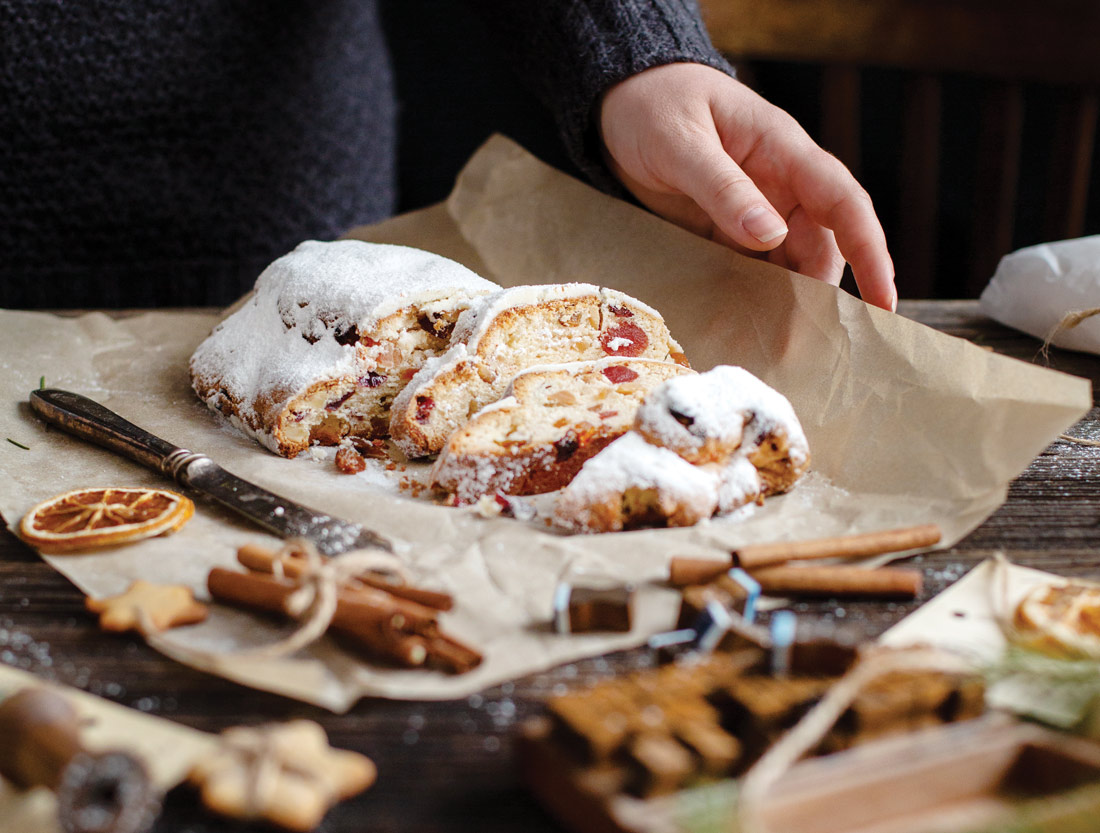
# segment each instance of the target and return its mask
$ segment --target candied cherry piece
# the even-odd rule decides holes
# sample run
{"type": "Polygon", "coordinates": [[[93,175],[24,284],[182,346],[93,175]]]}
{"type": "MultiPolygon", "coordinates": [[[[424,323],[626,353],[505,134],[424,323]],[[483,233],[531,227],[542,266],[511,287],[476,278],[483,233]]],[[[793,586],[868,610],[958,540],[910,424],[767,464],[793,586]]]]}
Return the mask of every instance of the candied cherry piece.
{"type": "Polygon", "coordinates": [[[424,422],[428,420],[435,405],[434,399],[429,396],[423,395],[417,395],[415,399],[416,405],[416,412],[415,419],[419,422],[424,422]]]}
{"type": "Polygon", "coordinates": [[[620,384],[632,381],[637,379],[639,374],[635,371],[624,366],[617,365],[605,368],[601,371],[609,381],[615,384],[620,384]]]}
{"type": "Polygon", "coordinates": [[[628,318],[633,317],[633,312],[624,306],[609,305],[608,310],[618,317],[628,318]]]}
{"type": "Polygon", "coordinates": [[[648,337],[642,328],[630,322],[626,322],[607,329],[601,336],[600,341],[605,352],[611,355],[633,357],[639,356],[648,347],[648,337]]]}
{"type": "Polygon", "coordinates": [[[325,410],[329,412],[334,412],[354,394],[354,388],[338,398],[330,402],[325,405],[325,410]]]}

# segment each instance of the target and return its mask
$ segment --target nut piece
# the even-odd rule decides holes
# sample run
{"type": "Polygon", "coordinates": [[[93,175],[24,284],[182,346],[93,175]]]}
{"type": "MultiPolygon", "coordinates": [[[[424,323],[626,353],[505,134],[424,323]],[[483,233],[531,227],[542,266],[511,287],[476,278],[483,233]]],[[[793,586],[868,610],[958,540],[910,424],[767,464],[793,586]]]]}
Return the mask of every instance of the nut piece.
{"type": "Polygon", "coordinates": [[[356,450],[350,446],[341,446],[337,451],[335,457],[335,464],[337,469],[341,472],[347,474],[354,474],[365,470],[366,464],[364,457],[356,450]]]}

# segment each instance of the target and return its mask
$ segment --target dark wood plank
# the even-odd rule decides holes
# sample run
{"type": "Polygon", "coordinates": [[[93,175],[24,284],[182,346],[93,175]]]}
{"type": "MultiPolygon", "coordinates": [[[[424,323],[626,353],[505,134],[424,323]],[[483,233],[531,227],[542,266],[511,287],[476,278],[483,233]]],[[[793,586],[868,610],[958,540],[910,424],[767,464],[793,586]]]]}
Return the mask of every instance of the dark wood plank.
{"type": "Polygon", "coordinates": [[[1098,97],[1095,90],[1084,91],[1075,88],[1061,93],[1051,146],[1051,158],[1046,201],[1046,216],[1044,240],[1058,240],[1080,237],[1084,229],[1096,132],[1098,108],[1098,97]]]}
{"type": "MultiPolygon", "coordinates": [[[[213,731],[230,725],[305,716],[324,724],[336,744],[368,754],[379,763],[380,781],[371,791],[335,809],[321,829],[330,833],[361,830],[500,833],[551,831],[559,828],[520,787],[512,756],[514,725],[521,719],[538,714],[543,698],[564,688],[653,663],[648,651],[636,650],[578,662],[508,683],[465,700],[444,703],[362,702],[346,715],[335,715],[273,695],[256,692],[170,662],[133,637],[102,635],[84,609],[81,593],[8,532],[0,530],[0,660],[199,729],[213,731]]],[[[924,572],[926,587],[922,599],[912,603],[818,602],[796,604],[795,611],[834,625],[855,636],[874,637],[954,581],[995,550],[1005,549],[1015,561],[1068,575],[1100,577],[1100,450],[1056,441],[1012,484],[1007,501],[988,521],[953,549],[913,559],[924,572]]],[[[974,302],[907,302],[900,304],[902,314],[1018,358],[1034,359],[1040,343],[981,317],[974,302]]],[[[157,830],[163,833],[202,833],[255,829],[209,820],[194,808],[190,794],[181,789],[171,794],[157,830]]],[[[1050,366],[1100,382],[1100,358],[1054,350],[1050,366]]],[[[1100,438],[1100,410],[1094,409],[1075,431],[1100,438]]]]}
{"type": "Polygon", "coordinates": [[[921,74],[906,80],[899,185],[901,205],[905,207],[899,225],[898,245],[899,263],[904,265],[896,279],[899,297],[923,298],[936,297],[934,265],[936,257],[940,156],[940,133],[942,109],[942,84],[935,75],[921,74]]]}
{"type": "Polygon", "coordinates": [[[1041,4],[1023,0],[781,0],[703,0],[700,4],[713,42],[721,50],[739,58],[842,63],[905,68],[918,71],[948,71],[1061,83],[1100,84],[1100,64],[1094,38],[1100,29],[1100,6],[1087,0],[1051,0],[1041,4]]]}
{"type": "Polygon", "coordinates": [[[970,297],[978,296],[993,274],[1000,258],[1012,250],[1023,135],[1024,101],[1022,86],[1018,83],[997,83],[986,90],[982,100],[980,130],[976,160],[977,168],[972,216],[973,220],[972,261],[967,283],[960,293],[970,297]]]}
{"type": "Polygon", "coordinates": [[[824,67],[822,79],[821,124],[821,146],[835,155],[858,179],[861,175],[860,90],[860,76],[858,68],[851,66],[832,65],[824,67]]]}

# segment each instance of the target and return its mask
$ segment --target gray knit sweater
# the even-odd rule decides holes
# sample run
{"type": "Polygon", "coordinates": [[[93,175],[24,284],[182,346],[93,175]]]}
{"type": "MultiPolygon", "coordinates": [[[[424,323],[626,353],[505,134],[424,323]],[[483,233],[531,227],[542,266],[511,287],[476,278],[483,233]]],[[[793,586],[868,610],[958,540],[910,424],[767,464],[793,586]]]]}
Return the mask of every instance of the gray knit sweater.
{"type": "MultiPolygon", "coordinates": [[[[264,265],[305,238],[333,238],[352,225],[380,220],[395,210],[396,105],[390,57],[382,32],[377,0],[100,0],[0,0],[0,307],[224,304],[244,292],[264,265]]],[[[608,86],[645,68],[675,61],[695,61],[728,70],[709,43],[692,0],[472,0],[524,83],[551,109],[570,158],[601,187],[612,187],[594,144],[593,105],[608,86]]]]}

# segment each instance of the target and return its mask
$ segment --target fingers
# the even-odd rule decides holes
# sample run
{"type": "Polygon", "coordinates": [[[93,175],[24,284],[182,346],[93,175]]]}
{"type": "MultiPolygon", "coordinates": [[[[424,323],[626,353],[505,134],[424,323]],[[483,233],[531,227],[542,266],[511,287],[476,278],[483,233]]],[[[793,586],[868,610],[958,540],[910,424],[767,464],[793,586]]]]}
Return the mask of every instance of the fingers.
{"type": "Polygon", "coordinates": [[[690,197],[706,214],[723,235],[739,245],[753,251],[768,251],[781,244],[788,231],[785,221],[754,183],[726,152],[717,134],[701,135],[694,140],[676,143],[670,148],[664,178],[668,185],[690,197]]]}
{"type": "Polygon", "coordinates": [[[892,310],[896,308],[897,297],[894,282],[894,269],[883,232],[869,196],[840,162],[825,152],[815,148],[815,152],[798,155],[794,168],[788,175],[789,181],[809,219],[824,228],[833,230],[839,251],[851,266],[861,297],[869,303],[892,310]]]}
{"type": "Polygon", "coordinates": [[[839,285],[844,272],[845,261],[838,246],[833,232],[828,228],[813,221],[802,208],[798,207],[792,212],[787,221],[790,231],[785,246],[787,267],[835,286],[839,285]]]}

